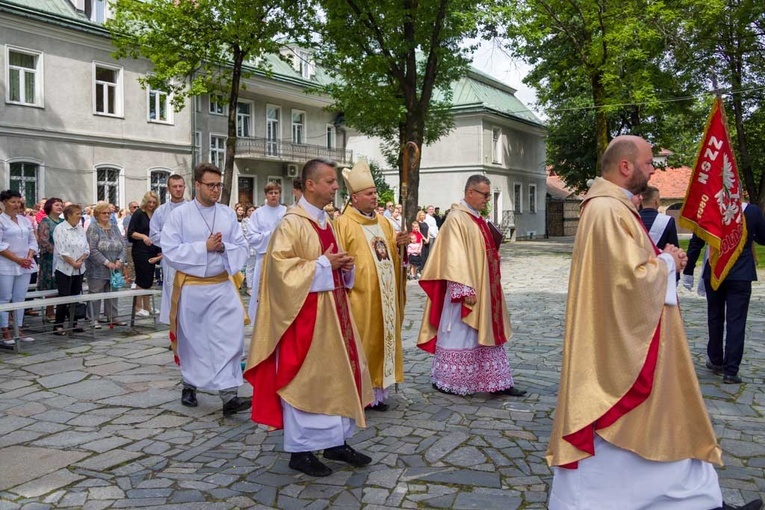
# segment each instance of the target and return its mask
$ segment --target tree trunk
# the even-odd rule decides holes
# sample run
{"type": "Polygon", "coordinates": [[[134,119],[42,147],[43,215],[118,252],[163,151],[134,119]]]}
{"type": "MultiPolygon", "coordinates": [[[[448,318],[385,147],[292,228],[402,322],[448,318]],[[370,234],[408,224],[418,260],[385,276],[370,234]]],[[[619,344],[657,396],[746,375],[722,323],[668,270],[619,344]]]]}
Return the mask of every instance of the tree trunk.
{"type": "MultiPolygon", "coordinates": [[[[404,165],[403,155],[406,143],[410,141],[416,143],[422,156],[423,132],[423,124],[424,120],[417,115],[409,113],[406,117],[405,123],[401,124],[399,128],[400,136],[400,141],[398,161],[400,181],[403,185],[404,165]]],[[[418,209],[419,189],[419,175],[421,156],[414,166],[407,171],[407,197],[400,197],[404,208],[406,222],[408,226],[415,220],[418,209]]]]}
{"type": "Polygon", "coordinates": [[[609,136],[607,118],[603,107],[605,103],[606,93],[601,78],[601,74],[597,72],[591,75],[591,82],[594,106],[595,108],[595,130],[597,154],[596,171],[596,176],[602,175],[601,162],[601,158],[607,147],[609,142],[609,136]]]}
{"type": "Polygon", "coordinates": [[[244,57],[244,53],[239,46],[232,47],[234,53],[231,86],[229,96],[228,121],[224,168],[223,171],[223,187],[221,195],[220,203],[231,206],[231,191],[233,187],[233,172],[236,152],[237,130],[236,119],[237,121],[237,105],[242,72],[242,68],[244,57]]]}

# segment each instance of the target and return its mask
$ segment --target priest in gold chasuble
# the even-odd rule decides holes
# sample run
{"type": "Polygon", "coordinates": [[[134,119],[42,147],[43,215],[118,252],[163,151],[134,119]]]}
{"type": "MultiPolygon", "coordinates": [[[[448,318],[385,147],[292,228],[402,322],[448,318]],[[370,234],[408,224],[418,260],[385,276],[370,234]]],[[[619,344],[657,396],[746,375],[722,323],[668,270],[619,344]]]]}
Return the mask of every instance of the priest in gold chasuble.
{"type": "Polygon", "coordinates": [[[681,270],[687,259],[683,250],[668,244],[661,253],[652,242],[631,199],[644,190],[653,171],[651,146],[639,136],[620,136],[611,142],[602,159],[603,178],[597,178],[584,199],[572,256],[560,387],[547,460],[555,470],[548,508],[556,510],[645,508],[679,510],[716,509],[722,507],[722,497],[713,464],[721,464],[721,453],[705,407],[688,348],[677,300],[675,272],[681,270]]]}
{"type": "Polygon", "coordinates": [[[435,354],[431,374],[434,389],[446,393],[463,395],[481,392],[521,396],[527,392],[515,388],[508,359],[503,344],[511,337],[510,321],[501,284],[499,247],[493,238],[489,226],[480,214],[491,197],[490,180],[483,175],[473,175],[467,181],[463,200],[451,209],[439,232],[438,239],[431,250],[419,283],[428,297],[418,338],[418,346],[428,352],[435,354]]]}
{"type": "Polygon", "coordinates": [[[375,398],[369,408],[378,411],[388,410],[386,402],[390,386],[403,380],[403,363],[401,329],[403,317],[405,280],[402,273],[399,246],[408,244],[408,233],[395,233],[389,220],[375,212],[378,203],[376,187],[367,163],[361,160],[351,169],[343,169],[343,175],[352,203],[335,221],[334,225],[339,243],[354,257],[356,270],[353,288],[349,290],[350,303],[369,367],[375,398]]]}
{"type": "Polygon", "coordinates": [[[245,377],[253,386],[252,420],[275,429],[284,428],[284,450],[291,453],[290,467],[312,476],[327,476],[333,472],[314,455],[312,451],[323,450],[324,458],[361,466],[369,463],[371,458],[351,448],[345,441],[353,434],[356,425],[365,426],[364,408],[373,398],[370,378],[358,331],[355,325],[347,296],[347,289],[353,287],[354,259],[344,251],[323,208],[332,201],[338,188],[337,169],[332,161],[315,159],[307,162],[303,169],[302,180],[304,194],[297,205],[289,209],[272,234],[263,264],[257,312],[245,377]]]}

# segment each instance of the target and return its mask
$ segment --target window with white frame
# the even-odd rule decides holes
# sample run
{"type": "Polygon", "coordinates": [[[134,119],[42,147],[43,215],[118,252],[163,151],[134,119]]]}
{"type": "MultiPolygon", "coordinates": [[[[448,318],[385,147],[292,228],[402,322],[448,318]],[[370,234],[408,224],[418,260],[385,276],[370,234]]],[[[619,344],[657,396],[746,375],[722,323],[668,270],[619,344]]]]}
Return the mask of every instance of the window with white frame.
{"type": "Polygon", "coordinates": [[[150,173],[150,189],[158,195],[160,204],[164,204],[167,199],[167,180],[171,172],[164,170],[152,170],[150,173]]]}
{"type": "Polygon", "coordinates": [[[147,89],[148,99],[148,119],[150,122],[165,123],[171,124],[173,121],[173,111],[170,100],[170,96],[166,92],[149,88],[147,89]]]}
{"type": "Polygon", "coordinates": [[[111,204],[118,204],[120,195],[119,192],[119,185],[120,169],[111,167],[102,167],[96,169],[96,181],[97,201],[106,201],[111,204]]]}
{"type": "Polygon", "coordinates": [[[293,143],[298,144],[305,144],[305,112],[297,110],[292,110],[292,135],[293,143]]]}
{"type": "Polygon", "coordinates": [[[226,137],[224,136],[210,134],[210,152],[209,161],[222,170],[225,163],[225,149],[226,137]]]}
{"type": "Polygon", "coordinates": [[[85,14],[89,20],[99,23],[104,23],[111,15],[107,0],[84,0],[84,4],[85,14]]]}
{"type": "Polygon", "coordinates": [[[94,63],[94,112],[98,114],[116,116],[122,116],[122,68],[104,64],[94,63]]]}
{"type": "Polygon", "coordinates": [[[6,77],[7,81],[6,98],[7,102],[33,106],[42,106],[42,68],[42,52],[8,47],[6,55],[6,77]]]}
{"type": "Polygon", "coordinates": [[[529,198],[528,209],[530,213],[537,213],[536,204],[536,185],[530,184],[529,187],[529,198]]]}
{"type": "Polygon", "coordinates": [[[271,105],[267,105],[266,110],[266,151],[267,155],[276,156],[279,154],[280,122],[281,110],[280,106],[271,105]]]}
{"type": "Polygon", "coordinates": [[[314,73],[311,53],[301,50],[297,52],[297,57],[299,61],[299,65],[302,78],[306,79],[310,79],[314,73]]]}
{"type": "Polygon", "coordinates": [[[492,162],[496,164],[502,164],[502,158],[503,154],[502,147],[502,132],[501,128],[494,127],[492,131],[492,162]]]}
{"type": "Polygon", "coordinates": [[[193,166],[195,166],[201,162],[202,146],[202,131],[195,131],[194,134],[193,160],[193,166]]]}
{"type": "Polygon", "coordinates": [[[25,200],[25,203],[31,205],[37,202],[38,196],[38,182],[39,164],[31,162],[10,162],[10,189],[19,192],[25,200]]]}
{"type": "Polygon", "coordinates": [[[326,125],[326,149],[336,149],[336,127],[333,125],[326,125]]]}
{"type": "Polygon", "coordinates": [[[252,136],[252,119],[253,103],[248,101],[237,102],[237,137],[248,138],[252,136]]]}
{"type": "Polygon", "coordinates": [[[223,98],[219,95],[211,94],[209,97],[209,113],[215,115],[227,115],[228,111],[226,107],[227,105],[223,102],[223,98]]]}
{"type": "Polygon", "coordinates": [[[514,212],[518,213],[522,213],[522,184],[514,183],[514,212]]]}

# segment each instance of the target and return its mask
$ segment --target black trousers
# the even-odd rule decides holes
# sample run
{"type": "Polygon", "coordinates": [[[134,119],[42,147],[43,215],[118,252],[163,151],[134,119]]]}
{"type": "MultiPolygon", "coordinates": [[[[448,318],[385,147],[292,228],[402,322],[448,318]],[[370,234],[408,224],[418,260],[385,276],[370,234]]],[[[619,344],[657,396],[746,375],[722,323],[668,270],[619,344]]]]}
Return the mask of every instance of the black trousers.
{"type": "Polygon", "coordinates": [[[734,281],[724,280],[716,291],[711,288],[710,280],[704,280],[708,309],[708,323],[709,337],[707,352],[710,361],[714,364],[724,366],[724,375],[737,375],[743,357],[745,334],[745,329],[751,292],[751,281],[734,281]],[[723,343],[723,337],[727,329],[727,335],[723,343]]]}
{"type": "MultiPolygon", "coordinates": [[[[55,272],[55,278],[59,295],[60,296],[80,295],[82,292],[83,274],[76,274],[69,276],[57,270],[55,272]]],[[[68,315],[68,310],[71,306],[72,310],[75,305],[65,304],[56,306],[55,321],[54,326],[63,326],[65,320],[68,315]]]]}

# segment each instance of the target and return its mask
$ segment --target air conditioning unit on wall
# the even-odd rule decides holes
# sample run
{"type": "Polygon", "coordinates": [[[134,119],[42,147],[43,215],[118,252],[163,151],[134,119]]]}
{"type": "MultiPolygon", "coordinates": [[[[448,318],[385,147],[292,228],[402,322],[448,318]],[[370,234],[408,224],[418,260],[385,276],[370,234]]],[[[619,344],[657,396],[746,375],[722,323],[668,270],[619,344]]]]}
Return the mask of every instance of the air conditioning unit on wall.
{"type": "Polygon", "coordinates": [[[294,178],[298,177],[299,173],[299,166],[296,164],[286,164],[284,168],[284,174],[285,176],[290,178],[294,178]]]}

